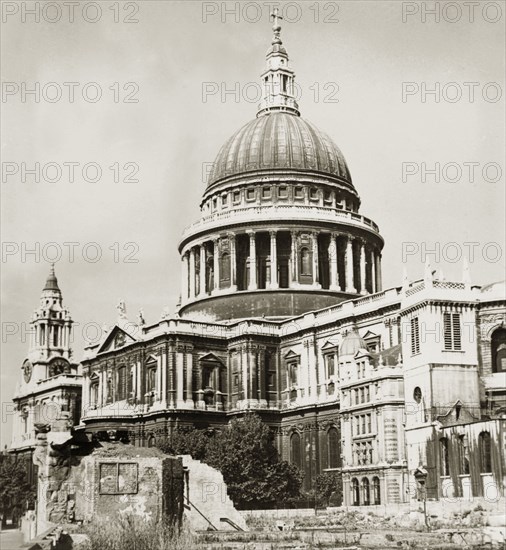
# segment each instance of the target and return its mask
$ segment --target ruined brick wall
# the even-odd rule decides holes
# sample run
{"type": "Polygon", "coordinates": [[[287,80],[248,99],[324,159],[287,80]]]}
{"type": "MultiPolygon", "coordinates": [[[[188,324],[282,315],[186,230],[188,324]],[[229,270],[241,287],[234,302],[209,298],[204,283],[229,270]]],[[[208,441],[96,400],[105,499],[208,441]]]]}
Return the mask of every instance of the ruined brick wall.
{"type": "Polygon", "coordinates": [[[78,448],[69,432],[66,443],[51,443],[51,434],[43,433],[38,435],[39,443],[34,459],[39,466],[38,509],[38,534],[54,525],[79,521],[91,521],[94,517],[114,518],[122,514],[131,514],[158,521],[180,523],[183,511],[183,468],[181,459],[166,456],[157,449],[144,449],[120,443],[105,443],[94,449],[78,448]]]}

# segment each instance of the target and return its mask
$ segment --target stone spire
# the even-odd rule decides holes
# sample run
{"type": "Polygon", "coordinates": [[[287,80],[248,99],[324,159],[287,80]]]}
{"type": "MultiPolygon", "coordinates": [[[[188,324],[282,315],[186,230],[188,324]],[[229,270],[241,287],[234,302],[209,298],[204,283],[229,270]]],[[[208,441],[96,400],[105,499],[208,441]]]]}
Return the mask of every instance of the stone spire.
{"type": "Polygon", "coordinates": [[[257,116],[267,115],[271,112],[286,112],[300,117],[298,105],[295,99],[294,71],[289,68],[289,58],[281,39],[281,28],[280,21],[282,18],[279,14],[278,8],[275,8],[271,14],[273,21],[273,36],[271,44],[266,56],[266,70],[261,76],[262,81],[263,95],[257,116]]]}

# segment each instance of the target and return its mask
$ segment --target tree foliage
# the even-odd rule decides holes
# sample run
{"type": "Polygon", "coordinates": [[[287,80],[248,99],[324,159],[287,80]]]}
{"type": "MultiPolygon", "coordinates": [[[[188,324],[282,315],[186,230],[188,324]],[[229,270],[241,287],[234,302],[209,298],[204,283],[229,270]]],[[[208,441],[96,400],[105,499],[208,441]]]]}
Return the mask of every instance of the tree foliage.
{"type": "Polygon", "coordinates": [[[341,505],[342,501],[342,476],[340,472],[324,472],[316,477],[316,491],[318,500],[327,506],[332,504],[337,505],[341,505]]]}
{"type": "Polygon", "coordinates": [[[187,431],[177,431],[173,433],[171,440],[160,444],[159,447],[164,453],[177,455],[182,454],[190,454],[195,459],[205,461],[207,447],[212,436],[213,432],[206,430],[191,429],[187,431]]]}
{"type": "Polygon", "coordinates": [[[0,457],[0,510],[3,515],[17,515],[23,513],[26,508],[27,504],[32,505],[35,498],[35,489],[28,481],[28,466],[27,459],[20,458],[13,455],[2,454],[0,457]]]}
{"type": "Polygon", "coordinates": [[[176,435],[170,445],[161,448],[166,452],[171,450],[180,455],[182,450],[194,458],[201,460],[222,472],[231,499],[237,507],[246,508],[273,507],[300,495],[301,475],[297,467],[281,460],[274,444],[274,435],[268,426],[256,414],[248,414],[241,418],[234,419],[220,432],[211,437],[204,432],[196,430],[176,435]]]}

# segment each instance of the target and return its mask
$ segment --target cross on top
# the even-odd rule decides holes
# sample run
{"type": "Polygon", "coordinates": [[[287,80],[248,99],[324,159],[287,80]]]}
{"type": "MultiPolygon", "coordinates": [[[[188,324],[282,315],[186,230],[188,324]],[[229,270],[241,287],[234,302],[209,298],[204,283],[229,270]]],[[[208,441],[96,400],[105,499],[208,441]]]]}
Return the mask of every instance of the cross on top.
{"type": "Polygon", "coordinates": [[[271,19],[272,17],[274,27],[280,26],[279,25],[279,20],[281,20],[284,18],[280,15],[279,14],[279,10],[276,6],[271,14],[271,19]]]}

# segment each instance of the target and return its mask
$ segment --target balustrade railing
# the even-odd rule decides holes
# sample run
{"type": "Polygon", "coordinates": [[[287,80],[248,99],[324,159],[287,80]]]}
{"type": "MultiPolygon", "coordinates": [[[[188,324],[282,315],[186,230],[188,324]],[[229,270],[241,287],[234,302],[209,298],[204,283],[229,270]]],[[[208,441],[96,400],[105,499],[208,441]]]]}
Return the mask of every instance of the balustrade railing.
{"type": "Polygon", "coordinates": [[[331,207],[326,207],[306,205],[281,205],[277,205],[253,206],[249,207],[233,208],[229,210],[215,213],[204,217],[188,226],[183,230],[183,235],[187,236],[199,230],[218,225],[231,220],[252,219],[266,219],[266,220],[290,218],[297,219],[319,219],[327,221],[341,221],[356,222],[368,226],[375,232],[379,232],[378,226],[370,219],[360,214],[331,207]]]}

